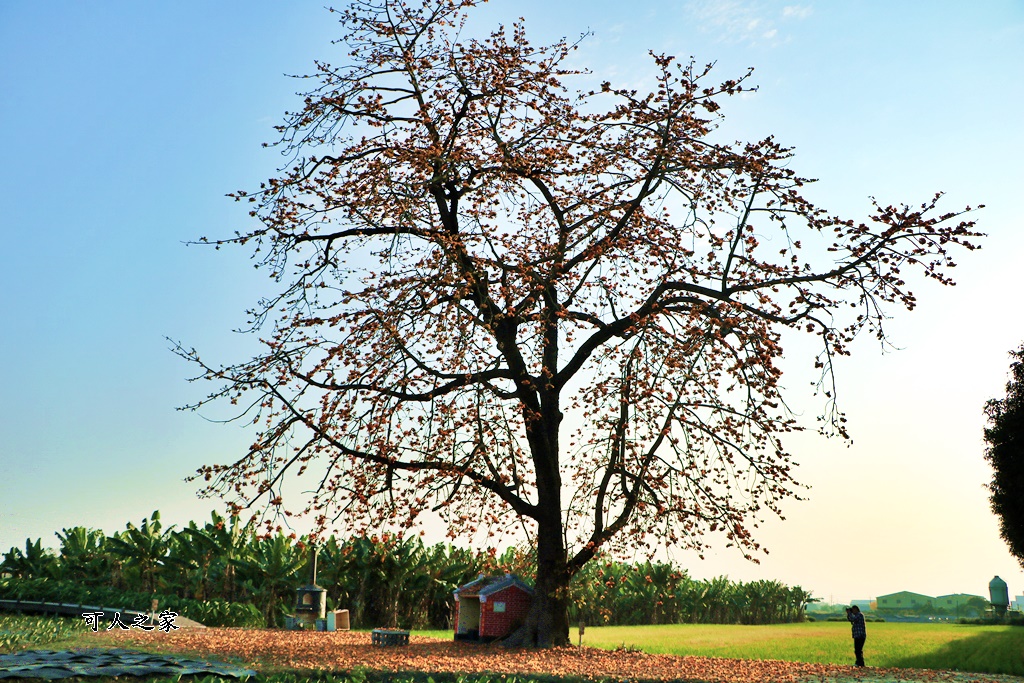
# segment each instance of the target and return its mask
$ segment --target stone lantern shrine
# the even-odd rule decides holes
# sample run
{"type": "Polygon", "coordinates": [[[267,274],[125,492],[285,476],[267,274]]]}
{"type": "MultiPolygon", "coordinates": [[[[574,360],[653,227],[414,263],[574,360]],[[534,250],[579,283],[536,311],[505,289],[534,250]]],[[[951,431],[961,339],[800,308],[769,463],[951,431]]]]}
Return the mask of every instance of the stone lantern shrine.
{"type": "Polygon", "coordinates": [[[318,621],[326,622],[326,601],[327,591],[316,584],[317,560],[317,548],[312,545],[311,550],[310,575],[309,584],[301,586],[296,590],[295,616],[286,623],[286,628],[290,628],[310,630],[327,630],[319,628],[318,621]]]}
{"type": "Polygon", "coordinates": [[[350,626],[348,609],[342,609],[327,612],[327,591],[316,584],[317,562],[317,548],[311,545],[310,570],[309,584],[301,586],[296,589],[296,601],[294,609],[295,614],[285,616],[285,629],[290,630],[309,630],[324,631],[349,630],[350,626]]]}

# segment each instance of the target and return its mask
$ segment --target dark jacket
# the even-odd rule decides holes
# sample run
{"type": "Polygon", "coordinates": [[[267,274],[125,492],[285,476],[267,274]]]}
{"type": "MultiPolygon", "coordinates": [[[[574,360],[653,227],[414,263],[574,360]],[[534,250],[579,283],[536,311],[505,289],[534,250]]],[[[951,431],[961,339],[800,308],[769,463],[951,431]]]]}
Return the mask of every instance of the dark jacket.
{"type": "Polygon", "coordinates": [[[865,619],[863,613],[851,611],[847,611],[847,617],[852,625],[852,638],[865,638],[866,634],[865,619]]]}

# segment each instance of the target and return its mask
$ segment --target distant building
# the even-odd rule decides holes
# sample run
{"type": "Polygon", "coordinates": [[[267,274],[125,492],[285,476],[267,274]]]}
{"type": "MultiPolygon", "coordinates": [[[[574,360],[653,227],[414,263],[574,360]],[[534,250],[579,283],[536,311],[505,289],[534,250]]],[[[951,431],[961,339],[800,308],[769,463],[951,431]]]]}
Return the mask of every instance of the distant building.
{"type": "Polygon", "coordinates": [[[879,596],[877,600],[877,609],[898,612],[907,611],[943,614],[954,616],[968,616],[981,614],[987,607],[989,603],[985,598],[975,595],[958,593],[934,597],[907,591],[902,591],[894,594],[879,596]]]}
{"type": "Polygon", "coordinates": [[[851,600],[851,606],[857,606],[862,612],[866,612],[871,611],[875,609],[876,603],[872,600],[851,600]]]}
{"type": "Polygon", "coordinates": [[[987,608],[987,600],[981,596],[966,594],[949,594],[951,595],[940,596],[933,601],[933,607],[942,610],[948,614],[958,616],[978,615],[987,608]]]}
{"type": "Polygon", "coordinates": [[[1018,595],[1020,596],[1015,596],[1015,599],[1011,603],[1010,609],[1016,611],[1020,612],[1024,612],[1024,595],[1018,595]]]}
{"type": "Polygon", "coordinates": [[[880,610],[918,610],[931,608],[935,599],[930,596],[915,593],[907,591],[903,591],[877,597],[877,608],[880,610]]]}

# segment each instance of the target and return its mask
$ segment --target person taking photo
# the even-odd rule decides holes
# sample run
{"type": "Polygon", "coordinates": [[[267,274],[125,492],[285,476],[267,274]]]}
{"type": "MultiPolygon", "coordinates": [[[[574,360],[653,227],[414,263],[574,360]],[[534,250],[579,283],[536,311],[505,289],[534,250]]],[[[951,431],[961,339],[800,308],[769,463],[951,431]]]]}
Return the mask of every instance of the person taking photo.
{"type": "Polygon", "coordinates": [[[854,606],[846,608],[847,619],[852,623],[852,635],[854,643],[854,651],[856,660],[855,665],[859,667],[864,667],[863,648],[866,638],[866,632],[865,619],[858,606],[854,606]]]}

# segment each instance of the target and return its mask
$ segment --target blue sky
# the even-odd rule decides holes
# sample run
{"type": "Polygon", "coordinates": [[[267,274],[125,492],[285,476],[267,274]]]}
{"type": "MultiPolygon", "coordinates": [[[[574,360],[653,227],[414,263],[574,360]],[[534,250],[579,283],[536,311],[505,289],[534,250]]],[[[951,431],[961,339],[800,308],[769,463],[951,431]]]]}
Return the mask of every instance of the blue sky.
{"type": "MultiPolygon", "coordinates": [[[[193,370],[170,352],[166,336],[196,347],[211,361],[237,361],[253,343],[232,331],[269,282],[252,270],[246,252],[185,246],[188,239],[227,234],[246,225],[246,211],[223,196],[272,176],[280,158],[261,147],[303,84],[283,76],[311,72],[313,59],[342,61],[334,18],[317,2],[0,2],[0,233],[3,388],[0,392],[0,551],[35,537],[55,546],[55,530],[81,524],[113,532],[159,508],[167,524],[206,518],[217,501],[196,501],[194,487],[181,480],[202,463],[227,461],[242,452],[252,435],[174,408],[199,398],[202,388],[186,382],[193,370]]],[[[701,561],[681,553],[676,558],[697,577],[771,578],[802,585],[827,599],[865,598],[905,589],[926,593],[983,592],[995,573],[1024,594],[1024,574],[1002,544],[982,486],[991,477],[982,459],[982,405],[1004,389],[1010,351],[1024,341],[1019,264],[1024,247],[1019,205],[1024,153],[1024,4],[1007,0],[908,2],[649,2],[494,0],[479,11],[472,26],[487,28],[523,15],[534,43],[591,30],[576,59],[599,77],[642,87],[651,70],[647,49],[711,62],[724,79],[754,66],[758,92],[729,102],[723,134],[747,140],[771,134],[797,150],[793,168],[820,181],[809,193],[832,211],[862,217],[873,194],[882,202],[924,202],[934,191],[946,191],[945,207],[987,204],[977,216],[987,237],[982,251],[961,256],[956,289],[918,282],[919,308],[891,322],[899,352],[884,354],[867,338],[838,369],[854,441],[852,448],[807,436],[793,443],[801,480],[811,485],[808,502],[787,505],[787,520],[766,523],[760,536],[772,553],[757,566],[724,549],[701,561]]],[[[804,385],[802,358],[790,357],[793,388],[804,385]]]]}

